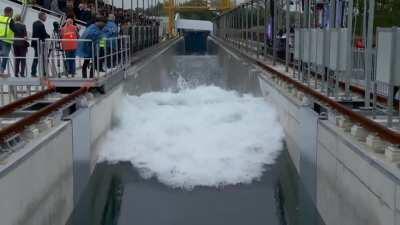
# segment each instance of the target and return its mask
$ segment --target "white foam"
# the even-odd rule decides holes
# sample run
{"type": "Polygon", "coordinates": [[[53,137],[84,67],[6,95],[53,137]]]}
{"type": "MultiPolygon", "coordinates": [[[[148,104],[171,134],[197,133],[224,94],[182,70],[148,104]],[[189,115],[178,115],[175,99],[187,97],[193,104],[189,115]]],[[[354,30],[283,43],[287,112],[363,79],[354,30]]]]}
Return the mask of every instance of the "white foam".
{"type": "Polygon", "coordinates": [[[276,111],[264,99],[254,97],[249,95],[239,96],[236,92],[224,90],[214,86],[201,86],[194,89],[182,90],[178,93],[164,92],[155,92],[144,94],[140,96],[125,96],[118,110],[119,125],[108,132],[100,148],[100,161],[116,162],[121,161],[129,161],[138,169],[144,178],[156,177],[159,181],[170,186],[190,189],[196,186],[217,186],[230,184],[249,183],[261,177],[265,169],[265,165],[273,163],[282,146],[283,131],[277,120],[276,111]]]}

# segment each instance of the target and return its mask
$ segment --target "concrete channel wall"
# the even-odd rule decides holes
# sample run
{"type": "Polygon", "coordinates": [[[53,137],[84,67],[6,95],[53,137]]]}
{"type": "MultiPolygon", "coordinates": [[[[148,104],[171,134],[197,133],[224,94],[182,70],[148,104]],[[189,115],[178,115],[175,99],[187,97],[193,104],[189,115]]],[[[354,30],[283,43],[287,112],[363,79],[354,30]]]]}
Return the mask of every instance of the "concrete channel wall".
{"type": "Polygon", "coordinates": [[[69,217],[75,204],[88,181],[97,159],[96,144],[104,133],[111,127],[113,111],[122,93],[122,83],[107,93],[91,100],[87,108],[81,108],[64,121],[47,131],[42,132],[39,137],[26,144],[22,149],[10,156],[0,168],[0,224],[15,225],[27,224],[38,225],[64,225],[69,217]]]}
{"type": "Polygon", "coordinates": [[[394,164],[386,161],[382,154],[373,153],[368,147],[336,126],[334,116],[329,114],[330,119],[320,117],[309,102],[302,102],[273,81],[267,76],[260,76],[259,81],[264,96],[275,104],[280,116],[280,120],[285,130],[286,136],[286,142],[289,152],[304,185],[326,225],[363,225],[367,224],[380,225],[400,225],[400,175],[398,167],[394,164]]]}
{"type": "Polygon", "coordinates": [[[43,225],[64,224],[73,208],[73,203],[72,199],[73,191],[73,180],[72,169],[73,158],[72,135],[72,127],[70,122],[62,122],[41,137],[29,143],[22,149],[11,156],[5,165],[1,165],[0,178],[0,224],[11,225],[29,224],[36,225],[43,225]]]}

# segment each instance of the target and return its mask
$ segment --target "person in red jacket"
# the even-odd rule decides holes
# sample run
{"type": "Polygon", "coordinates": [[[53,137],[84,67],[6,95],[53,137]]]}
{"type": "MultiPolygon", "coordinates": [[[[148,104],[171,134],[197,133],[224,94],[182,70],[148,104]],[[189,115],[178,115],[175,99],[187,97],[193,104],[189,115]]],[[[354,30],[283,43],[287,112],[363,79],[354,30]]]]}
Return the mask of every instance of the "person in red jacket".
{"type": "Polygon", "coordinates": [[[78,42],[77,41],[79,38],[79,28],[73,23],[73,19],[69,18],[66,21],[66,23],[61,29],[60,33],[62,48],[64,50],[66,59],[65,61],[68,75],[73,77],[75,76],[76,68],[75,55],[76,57],[76,50],[78,46],[78,42]]]}

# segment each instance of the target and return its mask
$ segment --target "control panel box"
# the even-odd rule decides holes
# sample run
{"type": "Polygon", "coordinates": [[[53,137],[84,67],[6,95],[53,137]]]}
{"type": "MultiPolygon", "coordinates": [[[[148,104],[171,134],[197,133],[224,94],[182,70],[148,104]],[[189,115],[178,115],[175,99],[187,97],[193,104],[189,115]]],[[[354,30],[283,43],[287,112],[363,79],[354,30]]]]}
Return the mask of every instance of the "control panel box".
{"type": "Polygon", "coordinates": [[[296,28],[295,31],[294,49],[294,58],[297,60],[301,59],[300,58],[300,49],[301,37],[301,33],[300,29],[296,28]]]}
{"type": "Polygon", "coordinates": [[[377,80],[387,84],[391,84],[395,86],[400,86],[400,28],[378,28],[377,53],[377,61],[376,78],[377,80]]]}
{"type": "Polygon", "coordinates": [[[305,62],[310,62],[310,44],[310,30],[308,29],[301,29],[302,37],[303,48],[302,55],[302,61],[305,62]]]}
{"type": "Polygon", "coordinates": [[[330,48],[329,67],[331,70],[338,71],[345,71],[347,67],[348,59],[347,61],[348,32],[349,32],[347,28],[331,28],[333,29],[329,29],[329,34],[330,42],[329,46],[330,48]]]}
{"type": "Polygon", "coordinates": [[[317,29],[311,29],[310,32],[310,59],[311,63],[316,64],[317,62],[317,29]]]}
{"type": "Polygon", "coordinates": [[[317,38],[316,45],[317,43],[316,57],[317,59],[316,64],[320,66],[327,66],[329,63],[329,55],[330,51],[329,44],[329,33],[327,29],[317,29],[317,38]]]}

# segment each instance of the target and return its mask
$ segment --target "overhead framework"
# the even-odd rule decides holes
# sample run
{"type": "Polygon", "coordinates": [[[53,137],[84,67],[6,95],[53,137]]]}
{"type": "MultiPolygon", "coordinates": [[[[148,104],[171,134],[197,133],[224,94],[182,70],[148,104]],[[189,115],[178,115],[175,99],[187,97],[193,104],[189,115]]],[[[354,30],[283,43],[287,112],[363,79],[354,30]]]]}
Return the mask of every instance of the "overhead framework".
{"type": "Polygon", "coordinates": [[[183,2],[178,1],[174,0],[165,0],[164,8],[168,16],[168,32],[170,35],[174,35],[175,21],[175,14],[179,12],[196,12],[211,11],[224,12],[229,10],[234,7],[230,0],[217,0],[217,4],[213,4],[211,0],[191,0],[183,2]]]}

